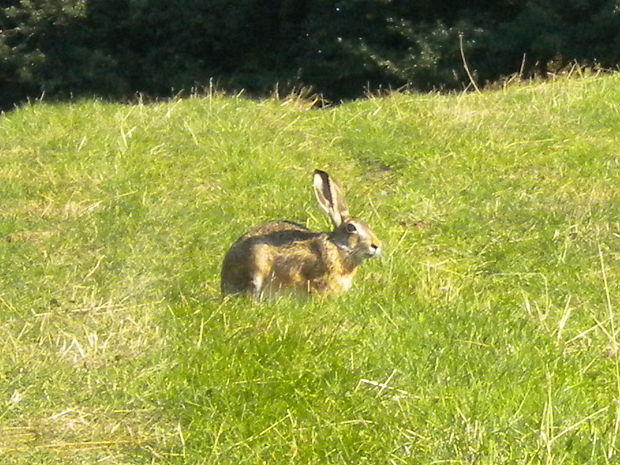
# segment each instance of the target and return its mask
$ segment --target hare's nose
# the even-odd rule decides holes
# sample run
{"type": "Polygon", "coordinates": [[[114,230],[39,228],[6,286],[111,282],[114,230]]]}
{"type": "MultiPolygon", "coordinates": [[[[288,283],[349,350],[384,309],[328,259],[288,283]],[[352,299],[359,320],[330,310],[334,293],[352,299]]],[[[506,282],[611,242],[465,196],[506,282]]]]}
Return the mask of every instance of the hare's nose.
{"type": "Polygon", "coordinates": [[[381,249],[379,245],[375,244],[371,244],[370,248],[373,255],[380,255],[381,249]]]}

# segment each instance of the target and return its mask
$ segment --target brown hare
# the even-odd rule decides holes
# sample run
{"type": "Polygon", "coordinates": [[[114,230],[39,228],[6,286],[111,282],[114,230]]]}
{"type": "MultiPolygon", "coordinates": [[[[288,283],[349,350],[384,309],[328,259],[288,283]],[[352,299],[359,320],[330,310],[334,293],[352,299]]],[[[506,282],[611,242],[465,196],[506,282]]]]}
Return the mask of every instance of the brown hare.
{"type": "Polygon", "coordinates": [[[301,225],[286,221],[272,221],[257,226],[240,237],[231,247],[224,258],[221,273],[221,290],[223,294],[233,294],[248,293],[260,298],[285,288],[322,296],[344,293],[350,288],[354,274],[364,259],[379,256],[381,244],[366,222],[350,216],[338,184],[325,171],[315,170],[313,176],[314,191],[321,209],[330,217],[334,227],[332,232],[314,232],[301,225]]]}

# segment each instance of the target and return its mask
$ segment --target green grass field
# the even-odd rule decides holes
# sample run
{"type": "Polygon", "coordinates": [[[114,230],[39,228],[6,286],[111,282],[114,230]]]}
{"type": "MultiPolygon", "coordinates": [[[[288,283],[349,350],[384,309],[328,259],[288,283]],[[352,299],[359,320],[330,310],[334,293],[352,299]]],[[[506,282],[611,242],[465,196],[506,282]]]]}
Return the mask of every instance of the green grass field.
{"type": "Polygon", "coordinates": [[[1,464],[555,464],[620,464],[620,353],[618,305],[620,265],[620,74],[512,84],[504,89],[464,95],[390,95],[315,111],[299,99],[254,101],[216,95],[152,104],[125,105],[88,101],[65,104],[35,103],[0,116],[0,460],[1,464]],[[386,246],[382,259],[363,264],[348,295],[329,300],[220,298],[219,269],[223,255],[234,239],[255,224],[272,219],[289,219],[323,231],[330,225],[315,203],[310,183],[313,168],[323,168],[342,181],[352,213],[368,221],[386,246]]]}

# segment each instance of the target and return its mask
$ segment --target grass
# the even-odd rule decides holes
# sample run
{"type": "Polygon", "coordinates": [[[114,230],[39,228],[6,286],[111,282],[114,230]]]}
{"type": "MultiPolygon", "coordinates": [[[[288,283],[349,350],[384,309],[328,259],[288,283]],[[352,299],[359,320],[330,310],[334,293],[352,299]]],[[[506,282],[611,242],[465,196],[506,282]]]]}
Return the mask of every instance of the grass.
{"type": "Polygon", "coordinates": [[[295,99],[255,101],[214,95],[154,104],[121,105],[92,101],[30,104],[0,117],[0,341],[0,459],[7,464],[113,463],[118,464],[325,464],[547,464],[618,463],[620,455],[620,354],[616,313],[620,250],[620,74],[511,85],[504,89],[460,96],[393,94],[314,111],[295,99]],[[317,166],[341,179],[353,213],[368,221],[386,246],[384,259],[365,263],[348,295],[332,300],[302,300],[286,297],[264,302],[220,297],[218,275],[222,257],[232,241],[251,226],[268,219],[289,219],[319,230],[329,226],[312,199],[310,175],[317,166]]]}

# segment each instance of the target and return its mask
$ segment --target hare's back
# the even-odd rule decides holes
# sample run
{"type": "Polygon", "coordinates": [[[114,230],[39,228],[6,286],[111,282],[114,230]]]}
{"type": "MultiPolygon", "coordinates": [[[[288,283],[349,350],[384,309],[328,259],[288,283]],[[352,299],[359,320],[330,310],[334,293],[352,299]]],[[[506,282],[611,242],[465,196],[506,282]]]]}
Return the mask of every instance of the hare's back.
{"type": "Polygon", "coordinates": [[[293,241],[295,237],[304,238],[308,238],[317,233],[314,233],[304,226],[293,222],[280,220],[263,223],[257,226],[245,233],[239,240],[260,237],[267,239],[281,236],[290,238],[293,241]]]}
{"type": "Polygon", "coordinates": [[[257,226],[247,232],[237,239],[230,249],[227,255],[235,255],[240,254],[247,256],[251,250],[268,248],[271,249],[286,248],[315,238],[321,234],[316,233],[303,226],[296,223],[285,221],[271,221],[257,226]]]}

